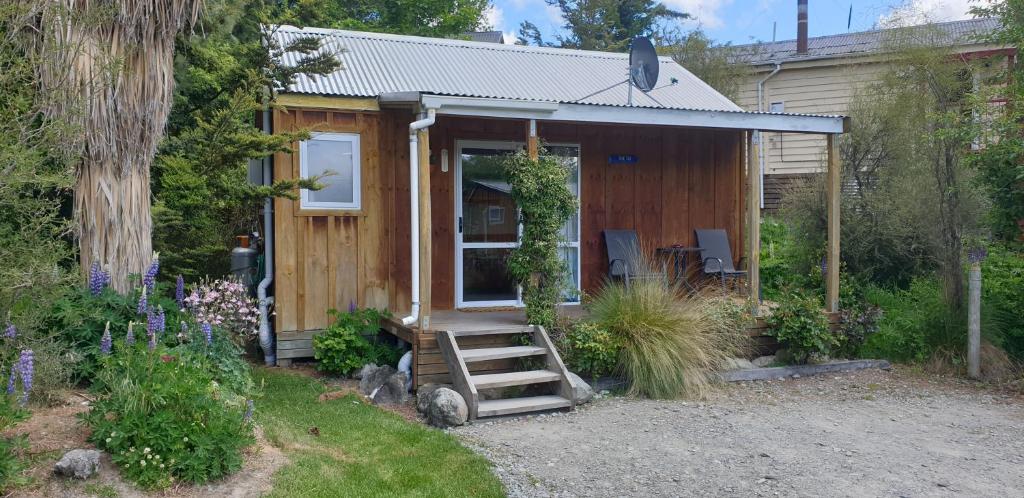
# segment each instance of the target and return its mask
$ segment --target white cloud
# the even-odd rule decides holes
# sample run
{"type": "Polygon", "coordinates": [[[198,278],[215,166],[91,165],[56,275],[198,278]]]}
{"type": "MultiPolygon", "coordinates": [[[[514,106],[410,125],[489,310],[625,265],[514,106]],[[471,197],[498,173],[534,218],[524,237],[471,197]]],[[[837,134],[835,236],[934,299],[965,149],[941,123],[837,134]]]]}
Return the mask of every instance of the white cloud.
{"type": "Polygon", "coordinates": [[[677,10],[687,13],[694,18],[693,21],[706,28],[717,28],[723,26],[724,22],[721,16],[721,10],[725,7],[733,2],[733,0],[664,0],[662,3],[668,7],[677,10]]]}
{"type": "Polygon", "coordinates": [[[504,24],[504,13],[502,9],[492,4],[484,11],[484,19],[485,23],[490,29],[501,30],[504,24]]]}
{"type": "Polygon", "coordinates": [[[972,17],[969,13],[970,7],[979,6],[987,1],[965,0],[906,0],[901,4],[892,8],[890,12],[879,17],[879,24],[886,27],[915,25],[930,22],[936,22],[968,19],[972,17]]]}

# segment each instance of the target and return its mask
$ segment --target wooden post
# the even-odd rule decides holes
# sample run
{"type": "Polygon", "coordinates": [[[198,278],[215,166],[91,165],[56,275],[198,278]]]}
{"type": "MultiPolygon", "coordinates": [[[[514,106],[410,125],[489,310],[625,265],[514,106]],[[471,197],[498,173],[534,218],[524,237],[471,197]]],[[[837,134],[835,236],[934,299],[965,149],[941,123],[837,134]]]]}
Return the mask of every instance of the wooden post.
{"type": "Polygon", "coordinates": [[[973,379],[980,379],[981,375],[980,355],[981,343],[981,319],[980,315],[981,301],[981,288],[982,282],[980,262],[972,262],[969,272],[969,304],[968,337],[968,353],[967,358],[968,376],[973,379]]]}
{"type": "Polygon", "coordinates": [[[826,305],[827,311],[834,313],[839,311],[840,232],[841,171],[841,163],[836,146],[837,134],[827,134],[827,143],[827,246],[826,305]]]}
{"type": "Polygon", "coordinates": [[[536,120],[530,119],[527,124],[527,152],[529,157],[534,160],[538,159],[539,149],[537,133],[536,120]]]}
{"type": "Polygon", "coordinates": [[[430,175],[431,169],[430,160],[429,129],[418,130],[419,182],[419,228],[420,284],[420,301],[421,305],[420,316],[418,325],[421,332],[426,331],[430,326],[429,322],[431,313],[432,241],[432,232],[430,175]]]}
{"type": "Polygon", "coordinates": [[[747,173],[748,235],[748,280],[752,313],[755,318],[760,316],[760,277],[759,273],[760,259],[760,217],[761,177],[757,151],[757,147],[754,143],[754,132],[748,130],[746,144],[747,173]]]}

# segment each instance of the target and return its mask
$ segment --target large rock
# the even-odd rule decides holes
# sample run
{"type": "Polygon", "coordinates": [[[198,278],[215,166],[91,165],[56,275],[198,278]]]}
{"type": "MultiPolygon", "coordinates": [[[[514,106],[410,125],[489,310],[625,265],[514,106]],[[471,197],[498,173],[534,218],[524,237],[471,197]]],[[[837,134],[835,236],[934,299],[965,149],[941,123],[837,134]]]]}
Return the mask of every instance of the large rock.
{"type": "Polygon", "coordinates": [[[594,398],[594,392],[591,386],[575,373],[569,372],[569,379],[572,385],[574,398],[577,405],[588,403],[594,398]]]}
{"type": "Polygon", "coordinates": [[[364,367],[359,385],[359,391],[365,395],[372,395],[374,391],[381,387],[387,380],[390,377],[396,373],[396,369],[390,366],[385,365],[380,367],[372,368],[368,368],[364,367]]]}
{"type": "Polygon", "coordinates": [[[99,470],[100,464],[100,452],[96,450],[86,449],[74,449],[66,453],[54,466],[54,474],[81,479],[85,479],[93,475],[99,470]]]}
{"type": "Polygon", "coordinates": [[[753,360],[752,363],[755,367],[761,368],[769,366],[776,362],[776,355],[768,355],[766,356],[761,356],[753,360]]]}
{"type": "Polygon", "coordinates": [[[404,372],[397,372],[388,377],[383,384],[372,393],[371,399],[373,404],[378,405],[396,405],[405,403],[408,395],[406,386],[408,382],[408,375],[404,372]]]}
{"type": "Polygon", "coordinates": [[[461,395],[452,389],[442,387],[437,389],[431,394],[427,409],[427,420],[429,424],[438,427],[446,427],[463,425],[468,418],[468,407],[465,401],[461,395]]]}
{"type": "Polygon", "coordinates": [[[364,365],[360,370],[353,374],[353,379],[359,380],[365,377],[369,373],[379,368],[375,363],[369,363],[364,365]]]}
{"type": "Polygon", "coordinates": [[[725,360],[725,364],[723,365],[725,370],[732,370],[751,369],[755,366],[748,360],[741,358],[729,358],[725,360]]]}
{"type": "Polygon", "coordinates": [[[453,385],[445,384],[427,383],[417,389],[417,411],[426,415],[430,399],[435,390],[442,388],[447,388],[451,389],[453,385]]]}

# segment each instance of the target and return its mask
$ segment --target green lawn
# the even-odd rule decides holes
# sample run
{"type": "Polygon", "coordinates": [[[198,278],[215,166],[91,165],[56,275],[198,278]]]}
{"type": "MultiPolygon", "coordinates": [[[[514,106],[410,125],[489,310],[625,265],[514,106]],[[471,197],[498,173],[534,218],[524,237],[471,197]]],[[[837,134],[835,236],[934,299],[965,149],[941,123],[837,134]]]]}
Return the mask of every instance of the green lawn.
{"type": "Polygon", "coordinates": [[[490,464],[444,432],[406,421],[397,415],[360,402],[349,396],[321,403],[316,398],[328,389],[318,380],[297,374],[260,368],[255,374],[257,381],[263,380],[265,390],[257,408],[257,418],[271,443],[284,449],[292,462],[274,475],[274,489],[271,496],[344,497],[391,497],[404,496],[427,497],[504,497],[502,485],[490,471],[490,464]],[[319,437],[308,434],[310,427],[319,428],[319,437]]]}

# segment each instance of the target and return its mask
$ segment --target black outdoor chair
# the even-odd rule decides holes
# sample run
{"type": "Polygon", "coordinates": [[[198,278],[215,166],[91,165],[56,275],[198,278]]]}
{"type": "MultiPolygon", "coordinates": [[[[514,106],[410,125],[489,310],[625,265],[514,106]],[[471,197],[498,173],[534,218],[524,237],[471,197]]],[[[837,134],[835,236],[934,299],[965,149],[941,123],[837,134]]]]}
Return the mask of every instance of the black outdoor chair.
{"type": "Polygon", "coordinates": [[[641,248],[635,230],[603,230],[608,257],[608,278],[613,279],[622,279],[628,288],[631,281],[641,279],[666,278],[666,274],[662,272],[649,273],[646,269],[633,268],[633,263],[641,254],[641,248]]]}
{"type": "Polygon", "coordinates": [[[735,269],[726,230],[722,229],[696,229],[695,233],[698,245],[700,249],[703,271],[705,275],[720,276],[723,288],[727,287],[727,280],[747,279],[747,272],[735,269]]]}

